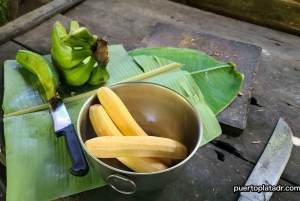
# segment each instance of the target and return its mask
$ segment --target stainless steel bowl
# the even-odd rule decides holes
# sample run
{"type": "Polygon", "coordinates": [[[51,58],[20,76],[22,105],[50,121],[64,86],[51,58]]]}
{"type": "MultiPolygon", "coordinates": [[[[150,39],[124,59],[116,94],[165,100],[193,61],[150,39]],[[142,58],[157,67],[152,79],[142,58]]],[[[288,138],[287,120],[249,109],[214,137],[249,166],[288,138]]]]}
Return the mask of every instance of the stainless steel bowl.
{"type": "Polygon", "coordinates": [[[90,166],[103,178],[107,181],[109,185],[119,192],[129,194],[136,192],[149,191],[163,188],[175,180],[186,167],[198,148],[202,137],[202,123],[195,108],[183,96],[172,90],[163,86],[151,83],[143,82],[129,82],[109,86],[121,99],[137,122],[144,130],[149,135],[158,136],[170,138],[178,141],[184,144],[188,150],[188,156],[184,160],[176,161],[174,166],[162,171],[150,173],[137,173],[130,170],[116,159],[98,159],[89,152],[84,145],[85,141],[96,136],[89,119],[88,111],[90,106],[99,102],[96,94],[89,98],[83,106],[79,115],[77,124],[78,136],[90,166]]]}

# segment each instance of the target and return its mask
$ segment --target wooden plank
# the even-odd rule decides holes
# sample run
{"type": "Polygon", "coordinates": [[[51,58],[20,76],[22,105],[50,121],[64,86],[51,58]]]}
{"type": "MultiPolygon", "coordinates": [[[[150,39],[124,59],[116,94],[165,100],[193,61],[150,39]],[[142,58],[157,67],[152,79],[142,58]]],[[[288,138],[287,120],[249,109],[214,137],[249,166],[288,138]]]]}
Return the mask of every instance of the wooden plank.
{"type": "MultiPolygon", "coordinates": [[[[144,1],[133,0],[123,1],[119,0],[111,1],[107,0],[99,1],[88,0],[63,14],[72,19],[78,20],[92,29],[94,33],[102,33],[125,45],[128,50],[135,48],[146,35],[150,33],[156,23],[161,22],[171,24],[184,29],[203,32],[225,38],[262,46],[262,56],[254,88],[253,95],[264,108],[250,104],[248,123],[243,135],[236,137],[221,135],[220,140],[228,142],[234,148],[254,162],[257,161],[274,127],[277,116],[281,114],[292,119],[290,123],[295,135],[299,138],[299,117],[297,109],[277,100],[287,97],[291,103],[298,104],[299,83],[299,53],[300,41],[298,37],[224,17],[168,1],[154,0],[144,1]],[[262,140],[257,144],[251,144],[255,140],[262,140]]],[[[96,200],[107,195],[107,200],[157,200],[170,197],[176,200],[192,193],[189,189],[197,188],[198,183],[185,185],[180,183],[189,179],[190,177],[184,177],[184,179],[161,191],[141,195],[127,196],[119,194],[107,187],[88,191],[83,194],[75,195],[70,198],[64,198],[64,200],[96,200]],[[79,195],[82,199],[77,199],[79,195]]],[[[222,162],[218,169],[213,171],[210,179],[217,178],[221,180],[227,179],[224,175],[238,174],[230,170],[231,166],[222,162]]],[[[290,168],[292,162],[295,168],[291,175],[298,179],[299,169],[298,150],[295,146],[286,170],[290,168]]],[[[298,200],[298,194],[290,193],[277,193],[273,195],[272,200],[298,200]],[[287,197],[274,197],[283,195],[287,197]]],[[[223,186],[219,188],[217,194],[221,193],[223,197],[233,198],[230,186],[242,183],[239,178],[240,183],[235,181],[228,183],[229,187],[223,186]]],[[[201,195],[207,191],[206,196],[212,195],[206,200],[214,200],[215,192],[211,190],[216,184],[211,184],[199,191],[201,195]]],[[[215,166],[205,166],[210,160],[201,159],[200,163],[195,163],[202,171],[209,170],[215,166]]],[[[229,160],[230,164],[238,167],[240,160],[229,160]]],[[[201,178],[200,170],[193,173],[191,177],[201,178]]],[[[37,49],[40,44],[33,45],[37,49]]],[[[216,156],[216,152],[212,152],[216,156]]]]}
{"type": "Polygon", "coordinates": [[[244,95],[235,99],[227,108],[217,115],[217,117],[222,127],[223,133],[235,133],[240,134],[245,130],[247,118],[249,101],[252,95],[253,83],[258,66],[261,52],[261,48],[256,46],[222,38],[215,36],[198,32],[194,32],[177,28],[166,24],[158,23],[153,30],[140,44],[137,48],[156,47],[162,46],[194,49],[201,51],[213,57],[217,60],[225,62],[232,62],[236,64],[238,71],[244,74],[244,82],[241,91],[244,95]]]}
{"type": "MultiPolygon", "coordinates": [[[[237,200],[239,196],[239,193],[233,193],[233,186],[238,185],[244,185],[254,167],[252,164],[233,156],[233,155],[210,144],[207,144],[198,150],[191,160],[187,168],[182,175],[173,175],[178,176],[177,180],[161,190],[150,192],[139,193],[131,195],[126,195],[118,193],[107,185],[103,187],[91,190],[64,198],[65,201],[78,200],[100,200],[137,201],[150,201],[154,200],[161,201],[187,200],[191,201],[208,200],[215,200],[230,201],[237,200]]],[[[281,200],[297,200],[299,194],[289,192],[287,193],[274,193],[272,197],[272,201],[281,200]]],[[[280,179],[279,183],[283,185],[291,185],[291,184],[280,179]]]]}
{"type": "MultiPolygon", "coordinates": [[[[21,16],[38,8],[47,4],[48,3],[49,3],[53,0],[27,0],[25,1],[21,1],[21,3],[18,2],[17,7],[17,12],[18,16],[21,16]]],[[[16,19],[15,17],[14,19],[16,19]]]]}
{"type": "MultiPolygon", "coordinates": [[[[67,11],[64,15],[72,19],[77,20],[86,25],[90,28],[97,31],[93,33],[101,32],[118,40],[123,44],[130,44],[137,47],[142,39],[151,32],[156,23],[160,22],[169,24],[181,28],[203,32],[229,39],[235,40],[260,46],[270,54],[280,54],[286,51],[283,47],[289,46],[292,57],[297,56],[292,53],[294,47],[300,47],[300,42],[299,37],[287,34],[269,29],[222,16],[180,4],[165,0],[129,0],[125,1],[119,0],[112,1],[108,0],[96,1],[90,0],[84,2],[78,6],[67,11]]],[[[269,55],[263,55],[267,58],[269,55]]]]}
{"type": "MultiPolygon", "coordinates": [[[[51,52],[51,33],[53,26],[56,21],[60,21],[67,30],[69,30],[71,19],[60,14],[58,14],[47,20],[43,22],[43,23],[24,33],[13,39],[12,40],[33,51],[43,55],[52,53],[51,52]]],[[[115,44],[120,44],[120,42],[113,38],[99,31],[93,26],[88,26],[84,24],[79,21],[80,25],[83,26],[87,27],[91,33],[96,35],[101,38],[105,37],[106,40],[108,40],[110,45],[115,44]]],[[[132,46],[128,44],[125,46],[129,47],[132,46]]]]}
{"type": "MultiPolygon", "coordinates": [[[[243,135],[236,137],[232,137],[223,135],[219,137],[219,140],[228,144],[235,149],[248,160],[254,163],[257,161],[267,143],[278,120],[281,116],[285,117],[292,129],[295,137],[300,138],[300,118],[299,114],[300,110],[300,87],[299,83],[300,71],[299,59],[300,51],[299,45],[294,45],[300,41],[299,36],[296,41],[292,35],[284,34],[276,43],[274,40],[270,40],[270,47],[264,47],[262,53],[262,57],[260,61],[260,65],[255,83],[254,90],[252,94],[253,100],[250,105],[247,125],[243,135]],[[290,38],[290,41],[284,39],[287,37],[290,38]],[[260,142],[254,145],[253,142],[260,142]]],[[[299,174],[300,161],[298,160],[300,152],[299,148],[295,146],[293,149],[290,159],[283,174],[283,178],[295,184],[300,185],[300,179],[297,175],[299,174]]]]}
{"type": "MultiPolygon", "coordinates": [[[[238,137],[234,137],[222,135],[213,142],[218,146],[228,150],[230,152],[240,156],[253,163],[257,162],[265,147],[268,142],[275,127],[279,118],[283,116],[292,128],[294,136],[300,138],[300,132],[296,132],[300,130],[300,124],[299,126],[300,119],[299,115],[300,109],[288,105],[277,101],[273,101],[265,97],[260,95],[254,94],[257,101],[256,105],[250,105],[250,110],[248,119],[249,123],[248,123],[244,134],[238,137]]],[[[299,160],[300,151],[299,147],[294,146],[289,160],[285,169],[283,173],[282,178],[296,185],[300,185],[299,170],[300,165],[299,160]]]]}
{"type": "MultiPolygon", "coordinates": [[[[75,9],[71,9],[63,14],[68,17],[79,21],[87,26],[91,31],[91,32],[101,36],[100,32],[109,37],[107,41],[111,44],[115,44],[115,42],[110,40],[110,37],[115,39],[119,44],[123,44],[126,50],[130,50],[135,49],[140,42],[151,30],[156,21],[153,18],[152,14],[141,15],[142,10],[148,6],[147,10],[151,11],[153,5],[151,1],[124,1],[118,0],[113,2],[108,0],[102,1],[86,1],[77,8],[75,9]],[[95,12],[91,12],[91,8],[94,8],[95,12]],[[79,13],[86,13],[83,15],[79,13]]],[[[164,7],[166,2],[160,2],[164,7]]]]}
{"type": "Polygon", "coordinates": [[[226,0],[222,1],[206,0],[173,0],[173,1],[205,10],[210,11],[227,16],[237,19],[268,27],[287,32],[300,36],[300,2],[297,0],[267,0],[263,1],[257,0],[226,0]]]}
{"type": "Polygon", "coordinates": [[[24,15],[5,25],[0,28],[0,44],[2,44],[15,37],[29,30],[58,13],[60,13],[83,1],[84,0],[55,0],[35,10],[24,15]]]}

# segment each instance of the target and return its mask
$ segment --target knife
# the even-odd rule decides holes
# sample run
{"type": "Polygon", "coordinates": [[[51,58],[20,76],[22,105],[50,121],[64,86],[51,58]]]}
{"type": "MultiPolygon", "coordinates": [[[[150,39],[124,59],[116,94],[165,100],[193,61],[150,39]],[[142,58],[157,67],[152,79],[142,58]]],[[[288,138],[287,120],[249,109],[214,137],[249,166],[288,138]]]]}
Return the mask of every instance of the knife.
{"type": "MultiPolygon", "coordinates": [[[[283,118],[280,118],[266,147],[264,151],[252,172],[245,185],[246,186],[259,186],[266,185],[264,186],[276,185],[279,180],[284,169],[287,163],[290,156],[293,145],[292,138],[292,132],[289,126],[283,118]]],[[[238,201],[268,201],[271,197],[273,192],[241,192],[240,196],[238,201]]]]}
{"type": "Polygon", "coordinates": [[[66,143],[69,155],[71,159],[72,163],[72,165],[69,170],[71,174],[72,174],[76,176],[83,176],[87,174],[89,170],[89,167],[81,147],[73,125],[66,108],[61,98],[53,98],[49,100],[49,102],[50,112],[52,116],[54,123],[54,127],[57,138],[58,137],[64,136],[65,138],[66,143]]]}

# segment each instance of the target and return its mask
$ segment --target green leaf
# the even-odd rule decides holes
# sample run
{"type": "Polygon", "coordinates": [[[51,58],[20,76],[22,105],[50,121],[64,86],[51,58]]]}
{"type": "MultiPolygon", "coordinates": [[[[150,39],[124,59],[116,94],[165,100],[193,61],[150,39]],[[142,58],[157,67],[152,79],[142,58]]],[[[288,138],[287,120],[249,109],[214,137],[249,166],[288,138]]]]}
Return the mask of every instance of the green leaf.
{"type": "MultiPolygon", "coordinates": [[[[219,124],[213,112],[206,103],[202,94],[196,83],[188,72],[178,69],[155,76],[144,81],[156,83],[170,88],[187,98],[193,105],[201,118],[203,125],[203,135],[200,146],[202,146],[221,134],[221,129],[219,124]]],[[[155,69],[167,64],[171,63],[172,61],[161,58],[154,56],[137,56],[133,59],[143,68],[145,72],[155,69]]]]}
{"type": "Polygon", "coordinates": [[[234,99],[237,95],[242,85],[244,78],[243,74],[240,73],[235,70],[235,64],[228,64],[228,65],[220,67],[211,68],[190,73],[191,75],[204,95],[207,103],[215,114],[217,114],[228,106],[234,99]]]}
{"type": "Polygon", "coordinates": [[[178,62],[185,65],[181,69],[190,72],[197,85],[200,89],[203,95],[206,102],[216,115],[229,105],[235,98],[242,85],[244,76],[236,70],[234,64],[230,63],[219,62],[203,53],[199,51],[187,49],[162,47],[163,48],[152,48],[138,49],[130,51],[128,55],[135,56],[144,55],[161,57],[167,59],[178,62]]]}
{"type": "MultiPolygon", "coordinates": [[[[6,144],[7,188],[6,201],[25,200],[37,201],[46,200],[50,200],[102,186],[107,183],[91,168],[88,174],[83,177],[78,177],[71,175],[68,171],[71,166],[71,161],[69,157],[64,138],[57,138],[53,128],[53,122],[48,110],[38,112],[4,118],[4,129],[6,144]]],[[[68,111],[75,128],[78,114],[85,100],[67,104],[68,111]]]]}
{"type": "Polygon", "coordinates": [[[17,111],[22,110],[28,107],[33,107],[42,104],[46,102],[46,98],[45,92],[43,88],[39,82],[37,76],[31,73],[27,70],[20,67],[15,60],[6,60],[4,66],[4,74],[5,72],[4,81],[4,91],[3,108],[4,114],[8,114],[17,111]]]}
{"type": "Polygon", "coordinates": [[[194,50],[182,48],[160,47],[155,47],[157,48],[152,48],[136,49],[128,52],[129,55],[132,56],[146,55],[147,56],[155,56],[184,64],[186,65],[181,69],[189,72],[192,72],[205,69],[208,68],[220,66],[221,66],[227,63],[220,62],[208,56],[202,52],[194,50]]]}

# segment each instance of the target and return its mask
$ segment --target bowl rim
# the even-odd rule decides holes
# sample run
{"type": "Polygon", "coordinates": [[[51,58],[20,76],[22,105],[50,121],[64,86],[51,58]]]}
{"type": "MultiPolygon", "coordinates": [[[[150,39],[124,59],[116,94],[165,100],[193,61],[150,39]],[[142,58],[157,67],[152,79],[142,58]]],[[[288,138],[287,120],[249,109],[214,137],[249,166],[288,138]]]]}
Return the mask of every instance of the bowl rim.
{"type": "Polygon", "coordinates": [[[80,122],[82,121],[82,117],[83,109],[86,105],[88,103],[98,95],[96,93],[90,96],[84,103],[80,110],[77,121],[77,136],[80,142],[81,146],[84,150],[85,154],[87,154],[100,164],[118,173],[120,173],[128,175],[148,175],[159,174],[170,171],[179,167],[188,162],[194,155],[200,146],[203,136],[203,125],[202,120],[196,109],[190,101],[185,97],[176,91],[170,88],[163,85],[150,82],[142,81],[135,81],[133,82],[120,82],[105,86],[110,88],[111,87],[119,85],[132,84],[140,84],[153,85],[157,87],[160,87],[164,89],[169,90],[178,95],[186,101],[187,101],[190,106],[192,107],[196,114],[197,120],[199,124],[200,129],[199,132],[200,137],[199,137],[195,147],[191,153],[184,159],[177,164],[166,169],[160,171],[152,172],[145,172],[145,173],[130,171],[122,170],[109,165],[103,162],[91,154],[85,146],[80,134],[80,122]]]}

